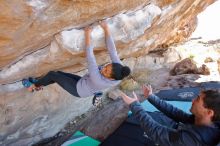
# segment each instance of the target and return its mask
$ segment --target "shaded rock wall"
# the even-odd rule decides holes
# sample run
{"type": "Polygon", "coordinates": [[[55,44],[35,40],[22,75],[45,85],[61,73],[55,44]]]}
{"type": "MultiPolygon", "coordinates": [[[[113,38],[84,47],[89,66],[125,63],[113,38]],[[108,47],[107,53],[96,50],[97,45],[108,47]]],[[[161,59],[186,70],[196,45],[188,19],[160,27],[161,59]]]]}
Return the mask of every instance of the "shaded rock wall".
{"type": "Polygon", "coordinates": [[[91,98],[80,99],[73,97],[55,84],[44,88],[44,90],[36,93],[29,93],[22,88],[20,80],[25,77],[32,76],[41,76],[51,70],[61,70],[74,73],[84,74],[86,70],[86,62],[83,47],[84,38],[82,28],[87,25],[92,24],[94,28],[92,36],[95,47],[95,52],[99,65],[109,61],[108,55],[105,48],[102,29],[97,25],[97,21],[106,18],[108,22],[117,46],[118,51],[121,58],[137,57],[145,55],[150,51],[166,46],[172,43],[182,41],[188,37],[196,27],[196,16],[215,0],[205,0],[185,1],[169,0],[163,1],[151,0],[125,0],[121,1],[111,0],[107,1],[95,0],[82,1],[74,0],[28,0],[24,1],[18,0],[15,1],[0,1],[0,7],[2,11],[0,15],[0,110],[0,144],[5,145],[26,145],[34,143],[43,138],[51,136],[64,126],[70,119],[87,111],[91,108],[91,98]]]}

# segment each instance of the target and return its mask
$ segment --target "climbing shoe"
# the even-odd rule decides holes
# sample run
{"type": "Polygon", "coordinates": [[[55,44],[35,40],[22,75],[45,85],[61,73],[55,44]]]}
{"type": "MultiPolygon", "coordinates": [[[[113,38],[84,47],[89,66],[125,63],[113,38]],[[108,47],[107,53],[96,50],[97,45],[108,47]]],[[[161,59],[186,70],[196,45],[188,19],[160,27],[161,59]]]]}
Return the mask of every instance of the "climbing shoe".
{"type": "Polygon", "coordinates": [[[96,93],[95,94],[93,98],[92,103],[92,104],[97,107],[101,106],[102,101],[102,97],[103,93],[102,92],[98,92],[96,93]]]}
{"type": "Polygon", "coordinates": [[[34,82],[35,84],[38,80],[34,78],[30,77],[27,79],[23,79],[22,81],[22,85],[26,88],[31,92],[38,91],[43,89],[41,86],[39,87],[34,86],[34,82]]]}
{"type": "MultiPolygon", "coordinates": [[[[27,79],[32,83],[34,84],[35,83],[38,81],[36,78],[30,77],[27,79]]],[[[35,86],[34,90],[39,91],[39,90],[43,90],[43,87],[41,86],[35,86]]]]}
{"type": "Polygon", "coordinates": [[[30,91],[33,92],[34,90],[35,89],[30,87],[34,84],[28,80],[30,79],[23,79],[22,81],[22,85],[30,91]]]}

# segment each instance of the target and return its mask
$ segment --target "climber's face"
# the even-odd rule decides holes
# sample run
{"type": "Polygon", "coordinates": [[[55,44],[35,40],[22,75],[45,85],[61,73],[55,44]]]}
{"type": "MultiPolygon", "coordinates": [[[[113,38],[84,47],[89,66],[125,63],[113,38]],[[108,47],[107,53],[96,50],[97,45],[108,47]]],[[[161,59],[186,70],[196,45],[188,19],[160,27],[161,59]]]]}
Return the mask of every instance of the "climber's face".
{"type": "Polygon", "coordinates": [[[100,71],[103,76],[107,78],[112,79],[112,64],[107,64],[107,65],[103,67],[100,71]]]}

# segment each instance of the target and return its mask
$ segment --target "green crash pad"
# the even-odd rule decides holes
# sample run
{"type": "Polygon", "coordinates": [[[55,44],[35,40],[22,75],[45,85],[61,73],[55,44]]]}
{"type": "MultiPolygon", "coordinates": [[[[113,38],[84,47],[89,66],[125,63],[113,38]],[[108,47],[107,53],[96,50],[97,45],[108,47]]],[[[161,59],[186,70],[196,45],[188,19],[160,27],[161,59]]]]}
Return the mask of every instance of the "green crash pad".
{"type": "Polygon", "coordinates": [[[100,142],[88,136],[87,136],[83,133],[79,131],[77,131],[69,140],[62,144],[62,146],[97,146],[101,143],[100,142]]]}

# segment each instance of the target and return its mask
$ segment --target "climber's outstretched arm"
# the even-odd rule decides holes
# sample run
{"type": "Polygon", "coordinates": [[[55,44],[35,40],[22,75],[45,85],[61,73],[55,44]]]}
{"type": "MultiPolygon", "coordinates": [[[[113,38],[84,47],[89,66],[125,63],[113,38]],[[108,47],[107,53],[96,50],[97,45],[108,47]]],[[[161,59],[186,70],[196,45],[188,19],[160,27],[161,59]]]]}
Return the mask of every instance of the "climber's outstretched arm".
{"type": "Polygon", "coordinates": [[[110,30],[107,24],[107,22],[103,21],[101,22],[100,23],[101,27],[103,28],[105,35],[105,39],[108,51],[110,55],[110,57],[113,63],[118,63],[122,64],[122,63],[117,53],[117,52],[113,38],[112,38],[110,30]]]}

